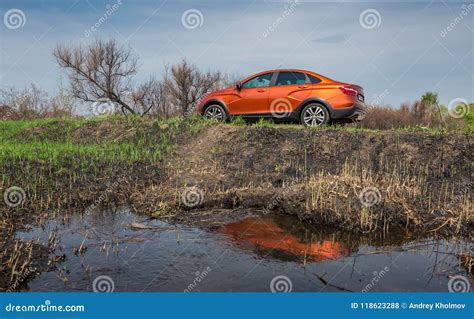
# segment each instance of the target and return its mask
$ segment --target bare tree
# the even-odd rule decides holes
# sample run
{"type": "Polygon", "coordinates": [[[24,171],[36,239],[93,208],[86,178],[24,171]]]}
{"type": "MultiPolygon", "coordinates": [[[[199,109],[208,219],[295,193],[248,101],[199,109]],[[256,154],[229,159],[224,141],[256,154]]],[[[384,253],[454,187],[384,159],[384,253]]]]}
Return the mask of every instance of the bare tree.
{"type": "Polygon", "coordinates": [[[120,106],[122,113],[127,114],[126,112],[135,113],[133,106],[126,103],[126,97],[132,90],[132,79],[137,71],[137,58],[132,55],[130,48],[126,48],[117,44],[115,40],[111,39],[106,41],[102,40],[97,40],[88,47],[67,47],[59,44],[53,51],[53,54],[60,66],[69,71],[69,78],[71,85],[71,89],[73,96],[87,102],[95,102],[103,99],[107,99],[120,106]]]}
{"type": "Polygon", "coordinates": [[[164,81],[159,81],[155,78],[151,77],[148,81],[139,86],[132,94],[132,103],[135,111],[143,115],[149,114],[152,115],[156,115],[163,118],[168,118],[171,114],[171,110],[169,106],[168,99],[168,92],[167,87],[164,81]]]}
{"type": "Polygon", "coordinates": [[[192,111],[201,97],[205,94],[213,90],[218,88],[221,77],[220,72],[202,72],[194,65],[189,63],[184,59],[179,63],[171,66],[171,72],[170,76],[166,78],[167,87],[169,91],[171,101],[180,112],[180,113],[185,115],[192,111]]]}

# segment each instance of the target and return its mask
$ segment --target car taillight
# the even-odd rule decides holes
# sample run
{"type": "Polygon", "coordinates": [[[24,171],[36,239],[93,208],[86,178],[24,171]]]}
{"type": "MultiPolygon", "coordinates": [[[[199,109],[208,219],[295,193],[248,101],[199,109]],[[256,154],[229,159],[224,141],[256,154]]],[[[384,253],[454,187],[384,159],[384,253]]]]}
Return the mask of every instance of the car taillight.
{"type": "Polygon", "coordinates": [[[344,94],[355,96],[358,94],[358,91],[352,87],[350,86],[343,86],[339,87],[344,94]]]}

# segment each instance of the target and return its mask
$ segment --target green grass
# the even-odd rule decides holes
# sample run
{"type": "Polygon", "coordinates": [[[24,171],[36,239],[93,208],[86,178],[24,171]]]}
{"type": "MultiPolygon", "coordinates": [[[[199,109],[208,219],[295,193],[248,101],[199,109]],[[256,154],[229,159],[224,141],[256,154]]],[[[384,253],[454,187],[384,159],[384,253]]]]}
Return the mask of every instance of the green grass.
{"type": "Polygon", "coordinates": [[[125,119],[120,117],[113,117],[109,118],[75,119],[49,119],[13,121],[0,122],[0,163],[24,161],[31,161],[48,164],[52,167],[60,167],[62,162],[71,164],[71,161],[88,163],[92,162],[99,163],[130,163],[139,161],[144,162],[155,162],[163,160],[167,154],[171,153],[176,143],[178,136],[184,132],[194,134],[209,123],[197,118],[179,119],[173,119],[158,121],[154,121],[151,129],[143,125],[143,120],[133,117],[125,119]],[[99,125],[102,120],[117,124],[114,129],[120,129],[124,124],[137,130],[136,136],[131,140],[126,140],[119,142],[106,140],[97,142],[92,139],[84,143],[75,141],[72,135],[74,131],[82,126],[94,122],[99,125]],[[22,134],[26,134],[39,128],[41,133],[26,139],[22,134]]]}
{"type": "Polygon", "coordinates": [[[466,112],[468,113],[464,115],[463,119],[465,123],[466,127],[466,132],[471,134],[474,133],[474,112],[466,112]]]}
{"type": "Polygon", "coordinates": [[[135,181],[125,185],[131,189],[149,183],[154,183],[159,179],[165,166],[165,162],[180,143],[189,139],[210,123],[200,118],[192,117],[185,119],[171,119],[158,121],[148,118],[124,117],[111,117],[109,118],[75,119],[58,120],[52,119],[25,121],[10,121],[0,122],[0,191],[12,186],[17,186],[24,190],[28,203],[39,209],[91,202],[96,198],[98,189],[105,193],[108,184],[123,179],[135,181]]]}
{"type": "Polygon", "coordinates": [[[230,122],[231,124],[236,125],[246,125],[247,123],[241,116],[237,116],[237,117],[232,118],[230,122]]]}
{"type": "Polygon", "coordinates": [[[258,127],[275,127],[276,124],[273,121],[262,118],[260,118],[254,125],[258,127]]]}

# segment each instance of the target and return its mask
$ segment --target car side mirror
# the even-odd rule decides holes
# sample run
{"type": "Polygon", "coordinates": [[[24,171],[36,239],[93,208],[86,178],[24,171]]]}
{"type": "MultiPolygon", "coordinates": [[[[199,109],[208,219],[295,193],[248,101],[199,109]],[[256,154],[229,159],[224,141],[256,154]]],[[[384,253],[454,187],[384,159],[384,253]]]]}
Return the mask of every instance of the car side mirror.
{"type": "Polygon", "coordinates": [[[242,83],[241,82],[237,82],[236,84],[236,88],[239,92],[242,88],[242,83]]]}

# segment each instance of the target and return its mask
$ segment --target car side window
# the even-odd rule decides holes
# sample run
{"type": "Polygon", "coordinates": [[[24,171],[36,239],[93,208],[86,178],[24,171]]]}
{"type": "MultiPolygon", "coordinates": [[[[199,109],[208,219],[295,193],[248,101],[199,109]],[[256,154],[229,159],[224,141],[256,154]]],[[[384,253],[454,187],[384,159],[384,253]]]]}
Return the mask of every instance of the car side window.
{"type": "Polygon", "coordinates": [[[286,71],[284,72],[279,72],[276,82],[275,86],[290,85],[296,85],[309,83],[305,74],[300,72],[290,72],[286,71]]]}
{"type": "Polygon", "coordinates": [[[243,89],[244,88],[250,88],[267,87],[269,86],[272,78],[273,73],[267,73],[255,77],[249,80],[242,84],[243,89]]]}
{"type": "Polygon", "coordinates": [[[309,78],[311,83],[316,84],[321,82],[322,81],[318,78],[310,74],[307,74],[308,78],[309,78]]]}

